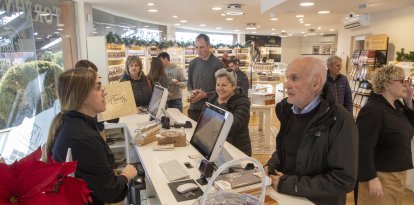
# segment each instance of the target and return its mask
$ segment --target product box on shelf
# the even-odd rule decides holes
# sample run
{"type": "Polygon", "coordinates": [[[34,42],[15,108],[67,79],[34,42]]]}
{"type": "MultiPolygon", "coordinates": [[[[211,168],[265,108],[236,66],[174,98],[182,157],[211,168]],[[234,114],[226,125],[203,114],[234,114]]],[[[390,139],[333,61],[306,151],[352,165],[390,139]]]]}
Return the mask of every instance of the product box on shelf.
{"type": "Polygon", "coordinates": [[[263,105],[270,105],[275,104],[275,95],[273,92],[272,94],[268,93],[255,92],[250,94],[251,98],[252,104],[263,105]]]}

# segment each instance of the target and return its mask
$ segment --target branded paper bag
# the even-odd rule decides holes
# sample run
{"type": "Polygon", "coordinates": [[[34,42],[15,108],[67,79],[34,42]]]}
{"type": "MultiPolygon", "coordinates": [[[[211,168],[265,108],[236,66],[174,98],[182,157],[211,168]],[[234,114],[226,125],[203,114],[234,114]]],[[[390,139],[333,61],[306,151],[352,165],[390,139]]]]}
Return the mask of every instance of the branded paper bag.
{"type": "Polygon", "coordinates": [[[124,82],[110,84],[105,87],[107,94],[105,97],[106,105],[106,111],[98,114],[98,121],[110,120],[116,118],[132,114],[137,113],[136,105],[130,81],[126,81],[124,82]]]}

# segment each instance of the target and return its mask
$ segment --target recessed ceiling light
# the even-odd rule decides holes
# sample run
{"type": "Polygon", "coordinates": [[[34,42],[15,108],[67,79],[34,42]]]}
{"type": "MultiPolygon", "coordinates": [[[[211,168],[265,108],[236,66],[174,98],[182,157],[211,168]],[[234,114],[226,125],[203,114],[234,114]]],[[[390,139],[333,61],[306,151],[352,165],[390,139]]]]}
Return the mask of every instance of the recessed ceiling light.
{"type": "Polygon", "coordinates": [[[65,25],[61,23],[60,23],[56,25],[59,27],[63,27],[65,25]]]}
{"type": "Polygon", "coordinates": [[[312,6],[315,4],[312,2],[303,2],[299,4],[301,5],[299,6],[306,7],[312,6]]]}
{"type": "Polygon", "coordinates": [[[182,20],[179,22],[183,23],[187,23],[187,20],[182,20]]]}
{"type": "Polygon", "coordinates": [[[213,7],[212,10],[217,11],[222,10],[222,8],[220,7],[213,7]]]}
{"type": "Polygon", "coordinates": [[[305,38],[307,35],[308,34],[304,34],[305,38]]]}
{"type": "Polygon", "coordinates": [[[105,28],[110,29],[112,27],[108,26],[105,26],[105,28]]]}
{"type": "Polygon", "coordinates": [[[258,26],[257,27],[255,23],[247,23],[246,29],[249,30],[255,30],[259,27],[258,26]]]}
{"type": "Polygon", "coordinates": [[[294,34],[288,34],[288,36],[292,36],[294,34]]]}
{"type": "Polygon", "coordinates": [[[323,27],[320,26],[318,26],[317,29],[319,30],[323,27]]]}
{"type": "Polygon", "coordinates": [[[277,18],[270,18],[271,21],[277,21],[279,19],[277,18]]]}
{"type": "Polygon", "coordinates": [[[274,31],[277,29],[273,28],[270,30],[274,31]]]}
{"type": "Polygon", "coordinates": [[[237,29],[233,31],[237,32],[241,31],[237,29]]]}
{"type": "Polygon", "coordinates": [[[311,24],[305,24],[305,26],[311,26],[311,24]]]}
{"type": "Polygon", "coordinates": [[[329,11],[326,10],[322,11],[318,11],[318,14],[329,14],[331,12],[329,11]]]}
{"type": "Polygon", "coordinates": [[[178,18],[179,17],[175,15],[171,16],[174,18],[178,18]]]}
{"type": "Polygon", "coordinates": [[[225,16],[224,12],[223,14],[222,12],[221,16],[225,16]]]}
{"type": "Polygon", "coordinates": [[[298,18],[303,18],[305,16],[301,14],[299,14],[295,16],[298,18]]]}
{"type": "Polygon", "coordinates": [[[304,19],[303,18],[299,18],[299,21],[304,21],[304,19]]]}
{"type": "Polygon", "coordinates": [[[229,4],[227,7],[226,11],[225,9],[225,14],[228,15],[243,15],[244,13],[244,12],[241,7],[243,5],[239,4],[229,4]]]}
{"type": "Polygon", "coordinates": [[[329,31],[335,31],[335,29],[329,29],[329,31]]]}
{"type": "Polygon", "coordinates": [[[154,6],[154,3],[150,3],[152,2],[148,3],[147,2],[147,6],[154,6]]]}
{"type": "Polygon", "coordinates": [[[302,34],[307,33],[303,31],[302,33],[301,31],[302,34]]]}
{"type": "Polygon", "coordinates": [[[287,32],[285,30],[281,30],[282,34],[283,33],[287,32]]]}
{"type": "Polygon", "coordinates": [[[61,31],[63,30],[63,28],[59,28],[56,30],[61,31]]]}
{"type": "Polygon", "coordinates": [[[233,21],[233,18],[225,18],[225,20],[229,21],[233,21]]]}
{"type": "Polygon", "coordinates": [[[271,33],[271,35],[275,35],[275,33],[271,33]]]}
{"type": "Polygon", "coordinates": [[[180,26],[182,24],[177,23],[173,25],[177,26],[180,26]]]}
{"type": "Polygon", "coordinates": [[[300,21],[301,24],[305,23],[303,22],[305,21],[300,21]]]}
{"type": "Polygon", "coordinates": [[[223,28],[219,27],[216,27],[217,30],[221,30],[223,28]]]}
{"type": "Polygon", "coordinates": [[[39,34],[36,32],[35,31],[34,36],[37,36],[39,34]]]}
{"type": "Polygon", "coordinates": [[[203,24],[198,25],[201,27],[205,27],[207,25],[203,24]]]}
{"type": "Polygon", "coordinates": [[[156,9],[149,9],[148,12],[154,13],[159,11],[156,9]]]}

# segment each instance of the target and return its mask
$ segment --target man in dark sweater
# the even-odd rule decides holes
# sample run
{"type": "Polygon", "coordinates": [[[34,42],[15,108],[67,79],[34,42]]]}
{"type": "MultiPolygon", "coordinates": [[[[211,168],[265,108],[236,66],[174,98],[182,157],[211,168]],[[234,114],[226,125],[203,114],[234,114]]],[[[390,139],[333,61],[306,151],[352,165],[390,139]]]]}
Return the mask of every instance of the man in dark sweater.
{"type": "Polygon", "coordinates": [[[190,107],[188,111],[188,116],[195,121],[197,121],[206,102],[209,96],[215,93],[215,83],[216,85],[215,72],[219,69],[223,67],[222,62],[215,56],[210,52],[211,45],[210,40],[208,36],[204,34],[201,34],[196,37],[195,43],[195,47],[199,57],[192,60],[189,65],[188,72],[188,77],[187,86],[189,91],[192,92],[192,97],[188,100],[190,100],[190,107]]]}
{"type": "Polygon", "coordinates": [[[293,61],[286,70],[287,81],[286,86],[288,97],[276,105],[276,114],[281,124],[280,130],[277,136],[276,150],[265,167],[272,180],[272,185],[278,192],[301,197],[305,197],[317,205],[346,205],[346,193],[352,191],[356,181],[358,139],[356,126],[352,116],[344,107],[338,104],[325,82],[327,73],[324,63],[316,58],[304,57],[293,61]]]}
{"type": "Polygon", "coordinates": [[[352,113],[353,111],[352,94],[349,83],[346,76],[340,73],[340,72],[342,65],[342,59],[337,56],[332,56],[327,59],[327,65],[328,69],[327,74],[327,83],[329,86],[338,103],[342,105],[349,111],[352,113]]]}
{"type": "Polygon", "coordinates": [[[249,81],[247,76],[244,72],[239,69],[239,59],[230,59],[228,62],[228,66],[236,73],[237,77],[237,87],[239,87],[242,89],[243,93],[247,95],[248,93],[249,85],[249,81]]]}

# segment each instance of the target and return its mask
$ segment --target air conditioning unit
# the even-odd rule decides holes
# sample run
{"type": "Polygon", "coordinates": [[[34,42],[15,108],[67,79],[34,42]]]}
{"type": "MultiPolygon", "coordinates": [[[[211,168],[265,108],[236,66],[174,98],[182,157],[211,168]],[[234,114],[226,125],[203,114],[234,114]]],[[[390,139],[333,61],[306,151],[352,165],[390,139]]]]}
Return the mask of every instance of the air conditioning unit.
{"type": "Polygon", "coordinates": [[[344,28],[347,29],[354,29],[369,26],[370,24],[370,15],[366,14],[364,14],[356,15],[352,13],[347,17],[345,18],[344,23],[344,28]]]}

